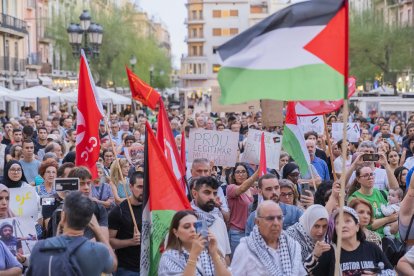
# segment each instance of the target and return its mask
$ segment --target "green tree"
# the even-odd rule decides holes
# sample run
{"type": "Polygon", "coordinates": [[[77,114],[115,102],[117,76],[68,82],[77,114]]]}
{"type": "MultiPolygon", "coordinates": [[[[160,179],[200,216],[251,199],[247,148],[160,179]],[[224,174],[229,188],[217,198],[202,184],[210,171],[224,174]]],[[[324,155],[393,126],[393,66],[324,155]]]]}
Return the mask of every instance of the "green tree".
{"type": "Polygon", "coordinates": [[[359,84],[363,84],[367,81],[373,81],[376,76],[383,76],[383,83],[390,83],[395,89],[398,74],[413,68],[414,64],[414,54],[413,50],[414,42],[414,28],[405,26],[393,26],[384,22],[382,16],[375,16],[372,11],[350,17],[350,74],[356,76],[359,84]]]}
{"type": "MultiPolygon", "coordinates": [[[[134,72],[145,81],[149,83],[150,79],[149,67],[154,66],[154,86],[162,89],[170,85],[169,75],[171,71],[171,59],[158,45],[153,37],[144,37],[137,35],[139,26],[135,25],[133,19],[135,15],[136,11],[132,9],[114,7],[107,12],[95,12],[93,8],[90,11],[93,21],[102,25],[104,30],[103,39],[99,57],[90,61],[90,66],[96,82],[101,86],[105,87],[112,82],[112,86],[121,87],[129,86],[125,70],[125,66],[130,66],[129,62],[131,55],[135,55],[137,59],[134,72]],[[158,74],[163,71],[163,75],[158,74]]],[[[53,20],[48,29],[49,32],[54,39],[56,49],[61,49],[66,56],[66,62],[63,67],[68,70],[77,71],[78,60],[73,57],[66,30],[68,23],[65,24],[63,19],[60,17],[53,20]]],[[[70,22],[79,22],[78,17],[82,10],[75,10],[66,15],[70,20],[70,22]]]]}

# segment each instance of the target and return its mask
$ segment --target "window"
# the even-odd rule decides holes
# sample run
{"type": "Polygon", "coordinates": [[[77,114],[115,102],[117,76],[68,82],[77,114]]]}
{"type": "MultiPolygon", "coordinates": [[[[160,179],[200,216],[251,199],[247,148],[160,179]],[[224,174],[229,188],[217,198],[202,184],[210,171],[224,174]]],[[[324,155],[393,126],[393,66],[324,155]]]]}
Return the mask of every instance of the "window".
{"type": "Polygon", "coordinates": [[[230,31],[230,35],[234,35],[238,34],[238,28],[231,28],[230,31]]]}
{"type": "Polygon", "coordinates": [[[220,18],[221,16],[221,10],[213,10],[213,18],[220,18]]]}
{"type": "Polygon", "coordinates": [[[197,55],[197,46],[192,46],[192,55],[195,56],[197,55]]]}
{"type": "Polygon", "coordinates": [[[221,66],[218,64],[213,64],[213,69],[212,67],[213,71],[212,69],[213,73],[218,73],[218,71],[219,71],[221,66]]]}
{"type": "Polygon", "coordinates": [[[192,33],[191,37],[193,38],[197,37],[197,29],[192,29],[192,33]]]}
{"type": "Polygon", "coordinates": [[[196,19],[196,15],[197,11],[196,10],[192,10],[191,13],[191,18],[189,19],[196,19]]]}
{"type": "Polygon", "coordinates": [[[203,56],[203,46],[199,46],[199,51],[198,52],[200,56],[203,56]]]}
{"type": "Polygon", "coordinates": [[[220,28],[213,28],[213,36],[221,36],[222,34],[222,32],[220,28]]]}
{"type": "Polygon", "coordinates": [[[230,16],[234,17],[238,17],[238,10],[230,10],[230,16]]]}
{"type": "Polygon", "coordinates": [[[217,54],[216,53],[218,46],[213,46],[212,49],[213,54],[217,54]]]}

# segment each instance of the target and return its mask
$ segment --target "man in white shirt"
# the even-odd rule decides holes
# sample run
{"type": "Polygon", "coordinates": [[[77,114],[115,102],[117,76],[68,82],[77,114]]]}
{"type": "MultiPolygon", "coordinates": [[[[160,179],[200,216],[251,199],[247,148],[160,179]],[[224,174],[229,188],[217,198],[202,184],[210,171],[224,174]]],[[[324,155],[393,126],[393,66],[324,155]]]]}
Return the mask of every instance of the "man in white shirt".
{"type": "Polygon", "coordinates": [[[233,275],[243,276],[254,275],[306,275],[301,256],[301,248],[298,242],[282,232],[283,218],[283,214],[281,209],[278,204],[270,200],[266,200],[259,205],[257,210],[256,225],[251,233],[248,237],[242,238],[233,256],[231,267],[231,271],[233,275]]]}

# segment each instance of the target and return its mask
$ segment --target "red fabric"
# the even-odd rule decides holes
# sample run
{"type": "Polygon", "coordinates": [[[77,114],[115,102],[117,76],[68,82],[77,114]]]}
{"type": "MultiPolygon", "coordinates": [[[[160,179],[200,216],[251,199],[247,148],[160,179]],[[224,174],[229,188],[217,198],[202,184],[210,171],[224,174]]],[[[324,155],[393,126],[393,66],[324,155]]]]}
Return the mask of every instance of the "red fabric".
{"type": "Polygon", "coordinates": [[[155,109],[157,104],[160,100],[160,94],[153,88],[146,83],[133,73],[130,69],[126,67],[127,74],[130,86],[131,93],[133,98],[138,101],[152,109],[155,109]]]}
{"type": "Polygon", "coordinates": [[[181,136],[181,162],[184,169],[186,166],[186,157],[185,140],[185,131],[182,131],[181,136]]]}
{"type": "Polygon", "coordinates": [[[82,55],[80,61],[78,95],[76,141],[76,166],[86,166],[91,172],[93,180],[98,177],[96,165],[99,157],[100,151],[99,126],[100,121],[103,117],[102,105],[95,89],[94,81],[90,72],[88,64],[84,55],[82,55]]]}
{"type": "Polygon", "coordinates": [[[297,125],[297,117],[295,109],[295,102],[291,102],[293,101],[287,103],[286,111],[286,115],[285,122],[287,124],[297,125]]]}
{"type": "Polygon", "coordinates": [[[149,177],[149,184],[150,208],[151,211],[158,210],[173,210],[178,211],[192,208],[186,196],[167,161],[159,144],[154,135],[148,122],[146,122],[147,151],[148,151],[145,162],[148,162],[148,168],[153,168],[148,171],[149,177]]]}
{"type": "Polygon", "coordinates": [[[266,154],[265,147],[264,133],[263,131],[261,137],[260,150],[260,154],[259,171],[259,178],[267,173],[266,154]]]}

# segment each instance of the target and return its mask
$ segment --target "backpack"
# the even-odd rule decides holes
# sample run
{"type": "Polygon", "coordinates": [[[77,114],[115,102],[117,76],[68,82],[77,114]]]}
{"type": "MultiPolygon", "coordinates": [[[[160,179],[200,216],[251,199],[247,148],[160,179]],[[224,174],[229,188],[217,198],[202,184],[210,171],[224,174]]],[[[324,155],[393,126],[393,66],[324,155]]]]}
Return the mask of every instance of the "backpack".
{"type": "Polygon", "coordinates": [[[82,237],[78,237],[73,240],[66,246],[62,245],[58,246],[50,244],[47,240],[38,244],[32,251],[31,255],[35,257],[30,265],[26,276],[82,276],[83,273],[76,259],[73,255],[79,247],[85,243],[88,239],[82,237]]]}

